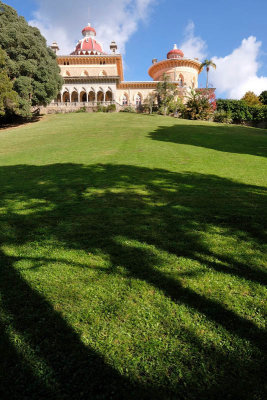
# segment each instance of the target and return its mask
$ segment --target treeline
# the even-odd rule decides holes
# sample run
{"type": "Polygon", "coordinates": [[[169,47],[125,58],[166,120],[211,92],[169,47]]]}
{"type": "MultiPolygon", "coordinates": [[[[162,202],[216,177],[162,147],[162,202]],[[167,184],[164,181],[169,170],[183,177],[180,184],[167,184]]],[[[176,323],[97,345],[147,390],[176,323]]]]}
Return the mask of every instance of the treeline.
{"type": "Polygon", "coordinates": [[[48,47],[45,39],[37,28],[30,26],[23,17],[19,16],[14,9],[0,1],[0,115],[10,120],[16,116],[25,117],[31,116],[35,107],[49,104],[53,98],[55,98],[61,88],[63,81],[60,75],[60,70],[57,64],[56,57],[52,50],[48,47]]]}

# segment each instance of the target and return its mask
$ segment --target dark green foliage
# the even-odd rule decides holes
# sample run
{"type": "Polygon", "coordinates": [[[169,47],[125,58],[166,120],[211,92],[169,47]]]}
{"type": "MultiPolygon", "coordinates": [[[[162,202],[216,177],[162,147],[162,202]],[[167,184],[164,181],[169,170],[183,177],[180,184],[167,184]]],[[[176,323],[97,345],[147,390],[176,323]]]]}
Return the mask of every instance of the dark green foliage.
{"type": "Polygon", "coordinates": [[[0,42],[2,49],[6,51],[7,55],[7,68],[10,79],[15,80],[14,87],[19,96],[19,115],[26,116],[30,115],[32,106],[45,105],[49,103],[56,96],[60,89],[63,82],[59,73],[60,71],[56,61],[56,57],[52,50],[48,48],[45,40],[37,28],[29,26],[23,17],[19,17],[14,9],[8,6],[0,1],[0,6],[3,11],[0,15],[0,42]]]}
{"type": "Polygon", "coordinates": [[[115,112],[116,110],[116,105],[115,104],[111,104],[107,106],[107,112],[115,112]]]}
{"type": "Polygon", "coordinates": [[[225,123],[229,124],[232,123],[232,119],[231,112],[222,110],[220,111],[215,111],[214,116],[213,118],[214,122],[225,123]]]}
{"type": "Polygon", "coordinates": [[[263,105],[267,105],[267,90],[264,91],[260,94],[259,99],[263,105]]]}
{"type": "Polygon", "coordinates": [[[241,100],[219,99],[217,101],[217,111],[224,111],[230,114],[234,122],[238,123],[247,122],[258,122],[267,121],[267,106],[251,106],[247,105],[245,101],[241,100]]]}
{"type": "Polygon", "coordinates": [[[13,84],[8,75],[7,72],[6,60],[7,56],[5,52],[0,48],[0,116],[4,116],[9,114],[10,113],[11,113],[17,109],[18,102],[18,98],[17,94],[13,89],[13,84]]]}

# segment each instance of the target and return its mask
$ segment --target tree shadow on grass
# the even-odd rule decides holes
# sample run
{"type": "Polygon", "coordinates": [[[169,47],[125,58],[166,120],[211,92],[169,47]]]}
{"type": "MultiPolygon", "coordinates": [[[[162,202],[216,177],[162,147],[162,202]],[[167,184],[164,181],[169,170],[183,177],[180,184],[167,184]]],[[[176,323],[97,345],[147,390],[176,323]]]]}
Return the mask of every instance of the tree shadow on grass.
{"type": "MultiPolygon", "coordinates": [[[[124,266],[130,277],[145,281],[162,292],[177,304],[184,305],[241,339],[249,341],[258,349],[248,362],[234,351],[229,355],[217,348],[210,348],[191,332],[186,333],[198,352],[207,351],[205,366],[207,376],[215,375],[212,382],[204,382],[205,374],[192,365],[193,374],[169,388],[167,383],[159,386],[157,381],[151,382],[144,377],[138,382],[125,378],[104,361],[104,357],[83,344],[78,335],[41,295],[28,284],[14,268],[15,263],[25,258],[7,255],[3,249],[0,256],[1,274],[0,288],[4,331],[1,362],[3,368],[9,365],[9,371],[4,375],[2,387],[9,399],[17,397],[24,398],[89,399],[146,398],[181,399],[234,398],[253,398],[256,389],[262,393],[263,371],[262,357],[258,351],[263,351],[264,343],[263,331],[251,321],[242,317],[216,300],[182,285],[179,279],[169,275],[154,266],[161,264],[160,256],[149,249],[135,244],[145,243],[160,250],[208,264],[208,268],[261,284],[266,281],[265,271],[252,263],[238,262],[233,258],[212,253],[200,234],[214,227],[220,228],[258,248],[264,243],[264,219],[266,196],[264,188],[241,184],[211,175],[186,173],[182,174],[123,165],[98,165],[88,166],[69,164],[57,164],[45,166],[16,166],[0,168],[1,222],[3,227],[0,236],[3,245],[22,245],[54,238],[67,249],[85,250],[92,253],[98,249],[109,255],[112,267],[105,273],[118,274],[117,266],[124,266]],[[18,354],[16,347],[16,332],[22,336],[34,355],[18,354]],[[48,369],[38,370],[38,360],[42,360],[48,369]],[[217,257],[220,263],[205,260],[212,255],[217,257]]],[[[41,257],[35,259],[38,269],[40,261],[46,265],[54,259],[41,257]]]]}
{"type": "Polygon", "coordinates": [[[260,129],[229,125],[205,125],[199,123],[184,125],[180,123],[170,127],[166,126],[161,126],[155,131],[149,134],[151,139],[159,141],[183,144],[206,148],[228,153],[247,154],[265,157],[267,156],[267,136],[266,131],[260,129]]]}

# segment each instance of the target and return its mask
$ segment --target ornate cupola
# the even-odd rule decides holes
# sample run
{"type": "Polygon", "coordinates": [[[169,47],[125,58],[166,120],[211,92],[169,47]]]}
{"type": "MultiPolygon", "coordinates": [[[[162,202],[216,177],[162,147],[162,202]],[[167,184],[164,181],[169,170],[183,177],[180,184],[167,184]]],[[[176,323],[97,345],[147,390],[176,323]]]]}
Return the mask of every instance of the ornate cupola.
{"type": "Polygon", "coordinates": [[[168,52],[167,57],[167,59],[176,59],[183,58],[184,56],[184,54],[182,50],[178,49],[176,44],[175,44],[173,49],[172,50],[168,52]]]}
{"type": "Polygon", "coordinates": [[[95,39],[96,33],[95,28],[91,27],[90,22],[82,31],[83,39],[80,40],[77,45],[75,51],[70,54],[75,55],[100,55],[104,54],[104,53],[102,49],[102,45],[95,39]]]}

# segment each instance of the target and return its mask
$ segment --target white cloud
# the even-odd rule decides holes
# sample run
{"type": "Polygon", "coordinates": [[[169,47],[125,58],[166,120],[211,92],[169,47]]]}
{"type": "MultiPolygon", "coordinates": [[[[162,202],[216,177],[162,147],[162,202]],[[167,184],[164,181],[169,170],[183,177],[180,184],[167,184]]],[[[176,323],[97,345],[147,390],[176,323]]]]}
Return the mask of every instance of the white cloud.
{"type": "Polygon", "coordinates": [[[130,37],[137,29],[140,21],[146,21],[149,16],[151,6],[157,0],[100,0],[96,1],[90,0],[58,0],[36,0],[38,4],[38,10],[30,24],[38,27],[47,40],[48,44],[57,41],[61,50],[60,54],[68,54],[73,51],[77,42],[81,37],[81,31],[83,27],[87,25],[89,21],[96,30],[97,34],[97,38],[103,45],[104,51],[109,52],[109,45],[112,40],[116,41],[121,52],[124,53],[126,44],[130,37]]]}
{"type": "Polygon", "coordinates": [[[184,53],[185,57],[190,58],[198,58],[199,60],[203,60],[207,55],[207,47],[206,43],[201,37],[195,36],[195,25],[193,21],[189,21],[189,22],[185,30],[184,39],[180,47],[184,53]]]}
{"type": "Polygon", "coordinates": [[[217,66],[216,71],[212,70],[210,72],[210,80],[215,88],[216,87],[218,92],[227,94],[225,95],[230,98],[240,99],[246,92],[250,90],[254,92],[258,95],[264,90],[267,90],[267,77],[258,76],[260,65],[258,58],[261,46],[261,43],[253,35],[242,41],[241,45],[230,54],[224,57],[213,57],[212,59],[217,66]]]}

